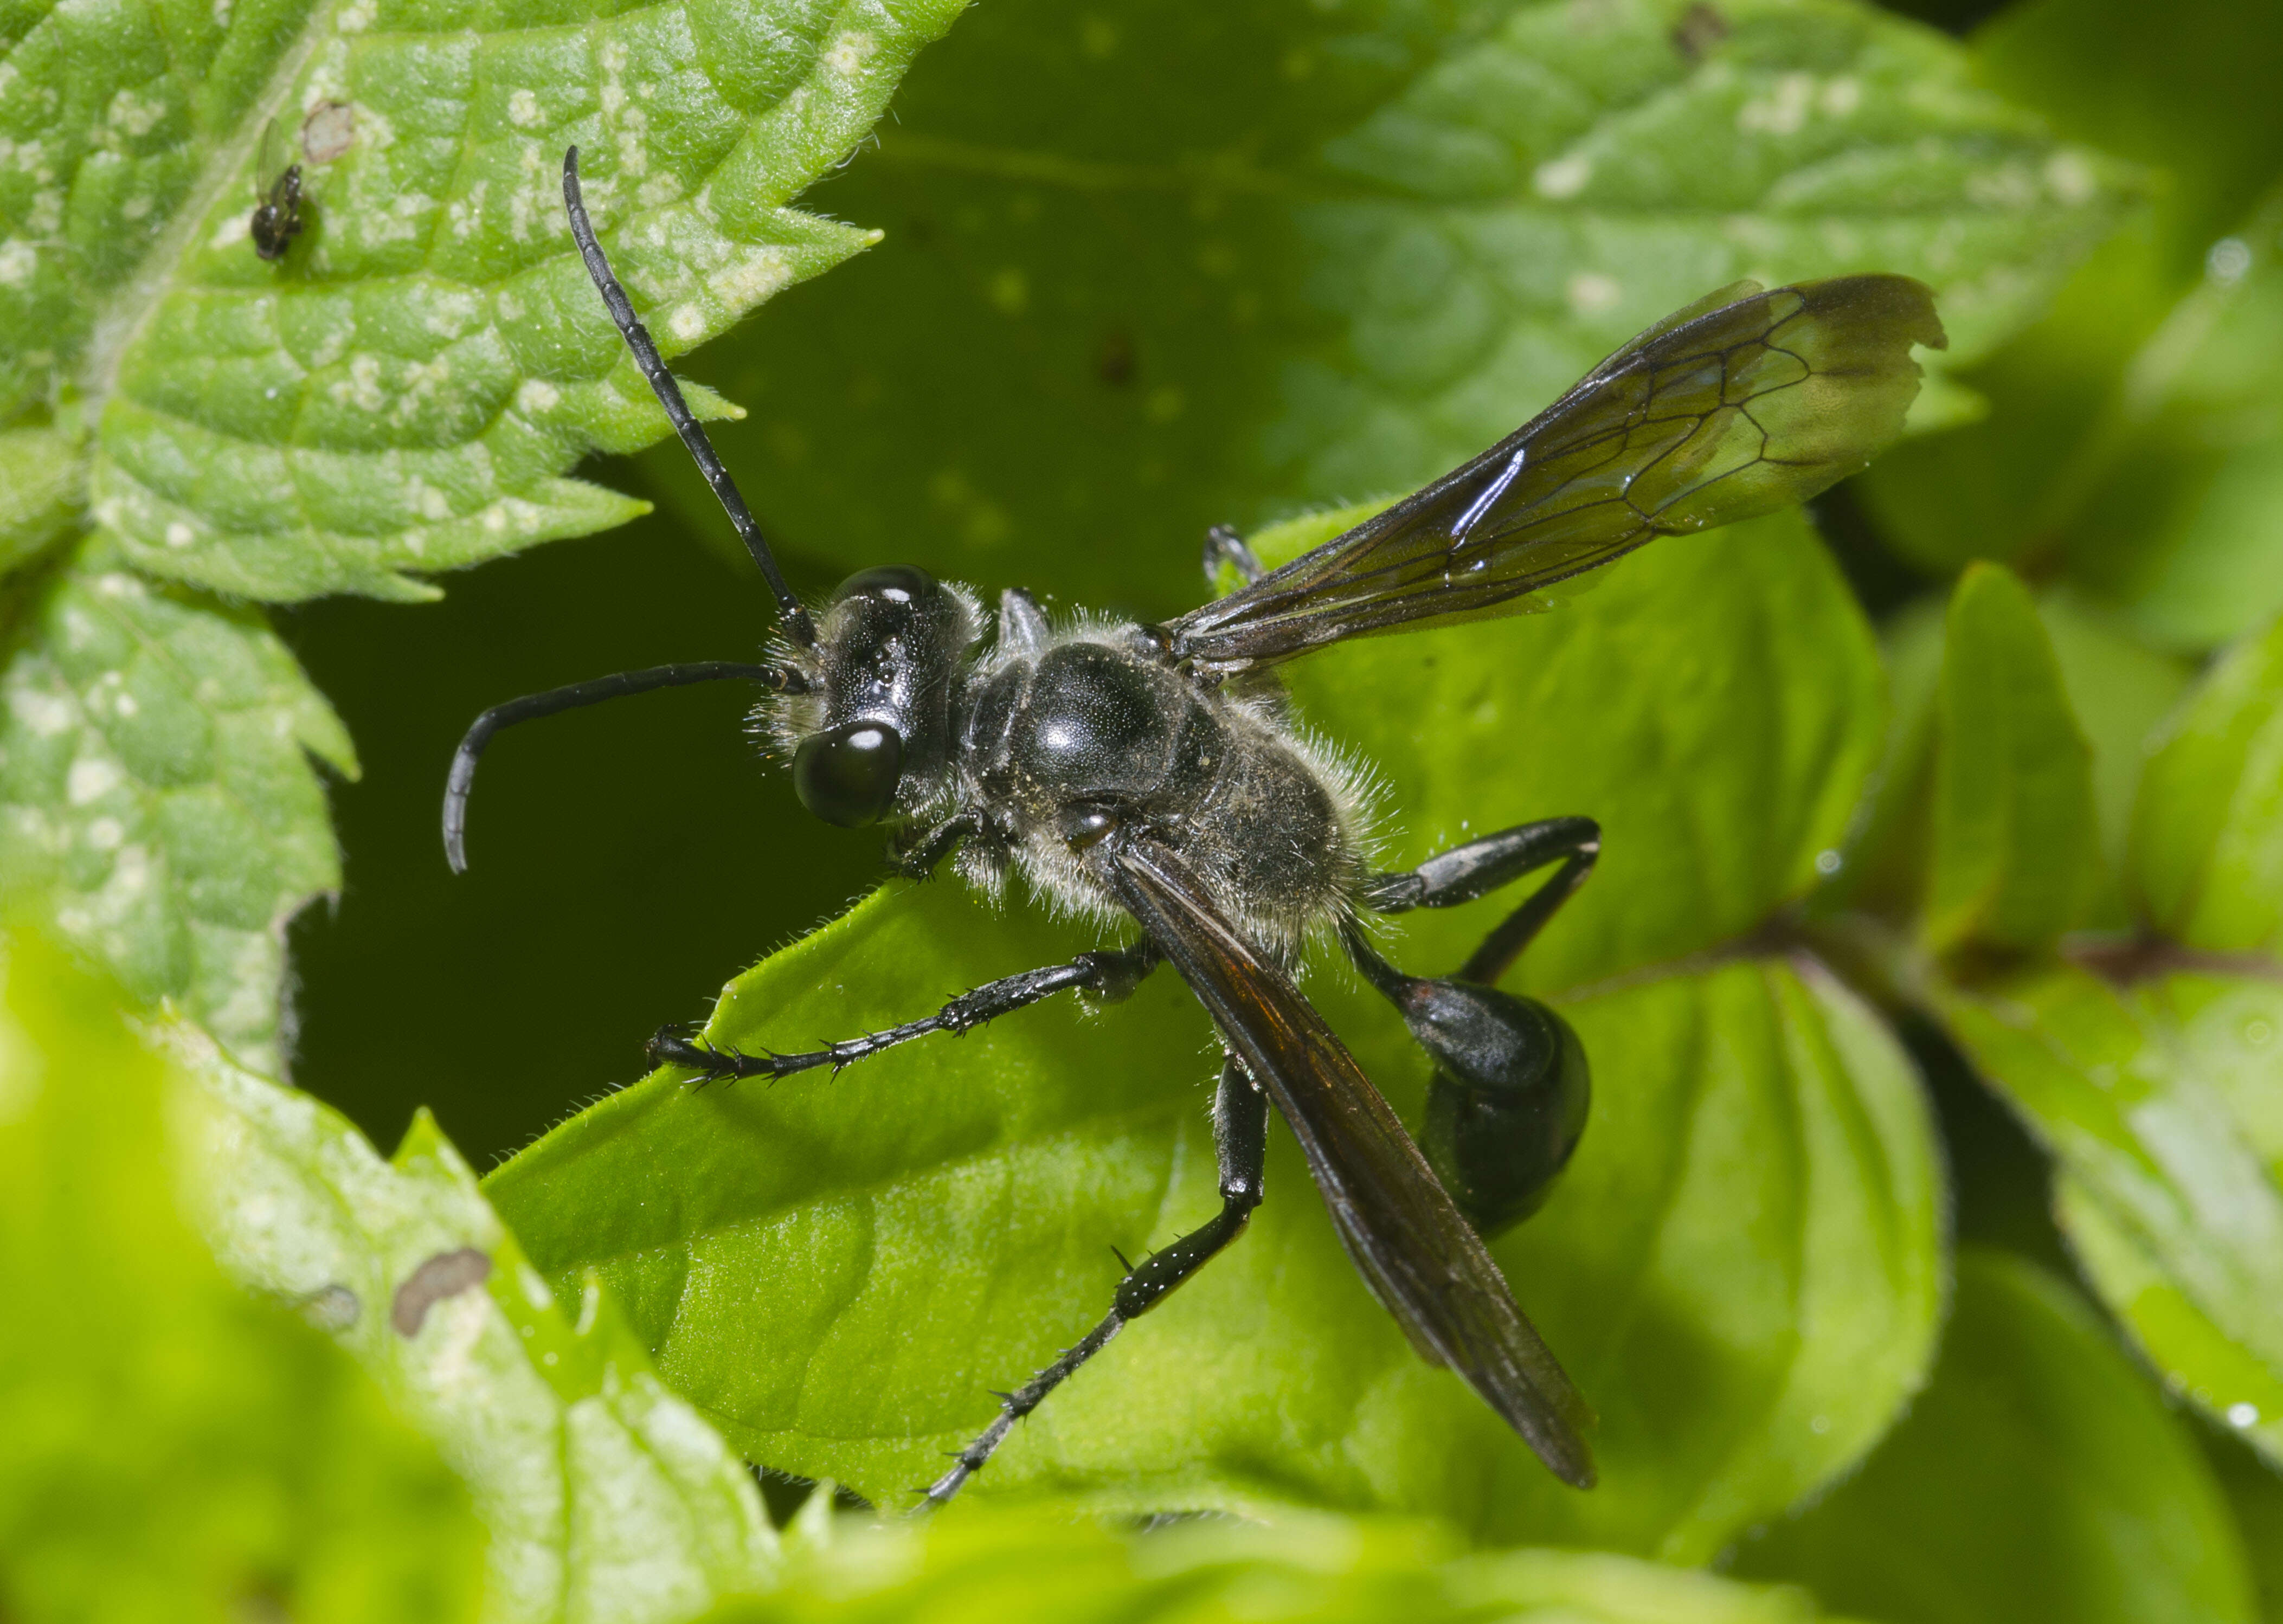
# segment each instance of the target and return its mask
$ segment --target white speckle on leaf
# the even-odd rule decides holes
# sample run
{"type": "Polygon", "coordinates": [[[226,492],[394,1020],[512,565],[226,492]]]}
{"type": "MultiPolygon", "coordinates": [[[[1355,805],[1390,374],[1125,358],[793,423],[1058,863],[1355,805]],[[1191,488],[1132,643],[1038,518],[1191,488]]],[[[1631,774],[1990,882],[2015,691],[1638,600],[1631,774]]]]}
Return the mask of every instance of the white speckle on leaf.
{"type": "Polygon", "coordinates": [[[178,520],[168,523],[164,532],[164,541],[168,547],[178,548],[189,547],[196,539],[196,534],[191,525],[183,521],[178,520]]]}
{"type": "Polygon", "coordinates": [[[1862,101],[1862,89],[1860,82],[1852,76],[1842,75],[1828,82],[1824,87],[1819,98],[1821,110],[1833,118],[1846,118],[1858,110],[1862,101]]]}
{"type": "Polygon", "coordinates": [[[166,112],[164,103],[156,99],[146,100],[135,95],[132,90],[122,89],[114,95],[107,113],[107,122],[130,137],[140,137],[150,133],[166,112]]]}
{"type": "Polygon", "coordinates": [[[2240,1430],[2248,1429],[2256,1425],[2260,1418],[2260,1412],[2256,1405],[2244,1401],[2229,1405],[2225,1413],[2228,1423],[2240,1430]]]}
{"type": "Polygon", "coordinates": [[[124,827],[119,819],[104,815],[91,820],[87,827],[85,836],[86,843],[95,851],[106,851],[116,850],[124,840],[124,827]]]}
{"type": "Polygon", "coordinates": [[[1593,159],[1584,154],[1573,154],[1539,165],[1533,176],[1533,186],[1540,196],[1554,199],[1568,198],[1581,192],[1592,177],[1593,167],[1593,159]]]}
{"type": "Polygon", "coordinates": [[[69,696],[19,688],[10,694],[10,707],[15,718],[38,737],[52,737],[69,730],[78,719],[77,707],[69,696]]]}
{"type": "Polygon", "coordinates": [[[834,72],[845,76],[859,72],[875,50],[875,39],[869,32],[851,30],[839,35],[824,56],[825,64],[834,72]]]}
{"type": "Polygon", "coordinates": [[[74,806],[86,805],[108,794],[121,783],[123,775],[117,765],[107,758],[90,758],[75,759],[66,773],[66,798],[74,806]]]}
{"type": "Polygon", "coordinates": [[[1818,853],[1815,861],[1815,867],[1818,874],[1827,877],[1837,873],[1843,866],[1842,853],[1835,850],[1827,849],[1818,853]]]}
{"type": "Polygon", "coordinates": [[[234,211],[226,216],[208,240],[209,249],[225,250],[246,239],[250,236],[251,208],[234,211]]]}
{"type": "Polygon", "coordinates": [[[1963,188],[1968,200],[1981,206],[2011,210],[2025,210],[2037,205],[2039,189],[2038,181],[2024,166],[2010,162],[1967,175],[1963,188]]]}
{"type": "Polygon", "coordinates": [[[113,599],[131,597],[139,599],[147,595],[144,584],[136,578],[121,571],[110,571],[98,578],[95,584],[95,589],[101,595],[113,599]]]}
{"type": "Polygon", "coordinates": [[[139,713],[139,703],[132,693],[121,689],[114,700],[113,708],[117,715],[122,719],[129,719],[139,713]]]}
{"type": "Polygon", "coordinates": [[[667,319],[668,330],[678,339],[685,343],[693,343],[702,337],[705,331],[704,316],[694,305],[686,303],[676,307],[667,319]]]}
{"type": "Polygon", "coordinates": [[[369,354],[359,354],[351,359],[347,377],[335,379],[328,387],[328,395],[336,404],[351,405],[367,412],[379,412],[387,402],[387,397],[380,385],[381,369],[378,358],[369,354]]]}
{"type": "Polygon", "coordinates": [[[2082,152],[2069,148],[2053,152],[2044,167],[2045,184],[2056,198],[2068,205],[2079,206],[2090,201],[2098,191],[2098,179],[2092,166],[2082,152]]]}
{"type": "Polygon", "coordinates": [[[545,1312],[553,1307],[553,1295],[543,1277],[528,1263],[518,1265],[517,1272],[517,1282],[526,1301],[535,1311],[545,1312]]]}
{"type": "Polygon", "coordinates": [[[1741,131],[1788,136],[1797,133],[1805,124],[1815,99],[1816,83],[1813,76],[1802,73],[1791,73],[1781,75],[1768,96],[1746,100],[1738,109],[1736,124],[1741,131]]]}
{"type": "MultiPolygon", "coordinates": [[[[432,522],[447,520],[452,517],[451,504],[446,493],[432,486],[420,484],[415,499],[417,509],[423,517],[432,522]]],[[[408,534],[407,544],[416,551],[421,550],[413,534],[408,534]]]]}
{"type": "Polygon", "coordinates": [[[130,221],[140,221],[148,215],[154,206],[154,200],[147,194],[138,194],[129,198],[122,204],[120,213],[122,219],[130,221]]]}
{"type": "Polygon", "coordinates": [[[511,291],[503,291],[496,296],[494,306],[500,320],[511,322],[519,321],[526,313],[525,307],[519,299],[511,291]]]}
{"type": "Polygon", "coordinates": [[[714,276],[707,284],[717,298],[733,309],[740,309],[767,299],[791,283],[792,269],[789,258],[782,249],[766,246],[714,276]]]}
{"type": "Polygon", "coordinates": [[[329,164],[346,153],[354,144],[355,134],[355,114],[353,107],[341,102],[327,99],[319,101],[306,115],[300,136],[304,157],[313,164],[329,164]]]}
{"type": "Polygon", "coordinates": [[[531,89],[525,88],[512,91],[508,102],[508,116],[510,122],[520,128],[531,128],[542,123],[543,114],[538,97],[531,89]]]}
{"type": "Polygon", "coordinates": [[[336,21],[337,31],[344,35],[353,35],[362,33],[370,27],[376,13],[374,0],[356,0],[355,4],[345,7],[338,15],[336,21]]]}
{"type": "Polygon", "coordinates": [[[1581,271],[1570,276],[1566,287],[1567,299],[1573,311],[1581,315],[1595,315],[1615,308],[1623,299],[1623,290],[1619,284],[1607,275],[1597,272],[1581,271]]]}
{"type": "Polygon", "coordinates": [[[2227,237],[2215,243],[2206,255],[2206,271],[2209,279],[2223,285],[2231,285],[2241,279],[2250,269],[2253,257],[2250,247],[2240,237],[2227,237]]]}
{"type": "Polygon", "coordinates": [[[495,501],[485,509],[480,517],[481,525],[486,532],[495,535],[503,535],[508,528],[508,517],[502,505],[495,501]]]}
{"type": "Polygon", "coordinates": [[[517,393],[517,408],[527,416],[542,416],[553,411],[560,402],[560,393],[552,385],[542,379],[533,378],[525,381],[518,388],[517,393]]]}
{"type": "Polygon", "coordinates": [[[12,238],[0,245],[0,285],[23,286],[31,281],[37,269],[37,253],[29,244],[12,238]]]}

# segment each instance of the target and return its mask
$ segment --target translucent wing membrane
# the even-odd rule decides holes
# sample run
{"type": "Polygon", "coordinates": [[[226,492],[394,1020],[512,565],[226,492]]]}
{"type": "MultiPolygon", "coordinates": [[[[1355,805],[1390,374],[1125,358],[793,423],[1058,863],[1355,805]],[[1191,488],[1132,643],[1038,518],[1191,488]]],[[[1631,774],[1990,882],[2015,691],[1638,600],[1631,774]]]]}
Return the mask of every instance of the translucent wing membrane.
{"type": "Polygon", "coordinates": [[[1928,289],[1907,277],[1867,274],[1767,291],[1741,283],[1657,325],[1620,349],[1529,424],[1467,464],[1340,537],[1230,595],[1170,623],[1173,653],[1210,676],[1274,662],[1347,638],[1516,612],[1532,591],[1607,563],[1657,535],[1707,530],[1806,499],[1860,468],[1897,437],[1921,377],[1911,347],[1947,346],[1928,289]]]}
{"type": "Polygon", "coordinates": [[[1234,1052],[1293,1130],[1348,1255],[1423,1356],[1453,1369],[1522,1436],[1556,1475],[1581,1488],[1593,1483],[1593,1467],[1583,1435],[1593,1421],[1588,1408],[1516,1303],[1496,1264],[1437,1179],[1399,1119],[1321,1016],[1279,969],[1262,960],[1226,921],[1194,874],[1173,852],[1152,841],[1119,835],[1095,849],[1097,870],[1206,1006],[1234,1052]]]}

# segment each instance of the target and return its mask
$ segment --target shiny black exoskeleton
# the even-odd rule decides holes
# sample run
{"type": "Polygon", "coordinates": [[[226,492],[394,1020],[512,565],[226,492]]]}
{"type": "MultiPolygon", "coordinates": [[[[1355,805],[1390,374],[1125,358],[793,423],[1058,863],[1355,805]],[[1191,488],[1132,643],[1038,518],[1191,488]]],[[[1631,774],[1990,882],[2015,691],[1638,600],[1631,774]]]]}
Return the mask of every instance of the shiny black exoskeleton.
{"type": "Polygon", "coordinates": [[[290,165],[260,192],[249,224],[249,232],[258,258],[272,263],[283,259],[294,237],[303,230],[300,166],[297,163],[290,165]]]}

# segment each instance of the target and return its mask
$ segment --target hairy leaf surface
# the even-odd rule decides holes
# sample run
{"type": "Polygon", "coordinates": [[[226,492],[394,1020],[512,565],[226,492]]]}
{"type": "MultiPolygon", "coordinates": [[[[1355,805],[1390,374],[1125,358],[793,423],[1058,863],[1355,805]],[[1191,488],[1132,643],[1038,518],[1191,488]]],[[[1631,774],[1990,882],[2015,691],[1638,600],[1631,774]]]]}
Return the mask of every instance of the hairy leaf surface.
{"type": "Polygon", "coordinates": [[[339,885],[339,863],[310,753],[354,777],[356,759],[340,723],[259,615],[149,582],[125,567],[115,547],[99,539],[35,581],[0,667],[0,895],[45,897],[60,933],[95,955],[139,998],[173,1000],[253,1066],[278,1067],[284,922],[311,895],[339,885]]]}
{"type": "Polygon", "coordinates": [[[666,1391],[600,1285],[588,1277],[551,1290],[478,1192],[473,1176],[424,1112],[390,1162],[328,1107],[236,1068],[186,1031],[179,1041],[200,1083],[201,1221],[225,1268],[244,1282],[302,1305],[381,1380],[393,1403],[434,1440],[464,1478],[492,1538],[485,1617],[491,1620],[671,1620],[765,1581],[775,1569],[776,1544],[744,1466],[687,1404],[666,1391]]]}
{"type": "Polygon", "coordinates": [[[560,476],[589,448],[634,449],[665,431],[662,420],[585,283],[559,206],[563,149],[587,147],[588,203],[669,355],[717,335],[771,294],[863,246],[867,234],[786,206],[869,128],[914,51],[949,25],[957,0],[795,0],[636,5],[602,16],[510,4],[469,14],[406,0],[317,7],[301,0],[265,0],[163,21],[119,7],[41,8],[11,33],[0,125],[19,160],[0,196],[0,423],[33,428],[75,394],[94,408],[84,471],[91,514],[141,568],[239,595],[281,600],[347,590],[401,598],[432,594],[414,574],[458,567],[538,541],[623,523],[638,504],[560,476]],[[254,196],[290,163],[299,166],[304,230],[273,263],[247,237],[254,196]]]}
{"type": "Polygon", "coordinates": [[[469,12],[410,0],[246,0],[182,13],[37,4],[0,30],[0,623],[9,629],[0,732],[0,890],[45,894],[65,934],[96,952],[139,997],[171,997],[261,1069],[281,1070],[282,929],[292,913],[341,882],[321,791],[301,747],[355,774],[343,731],[256,616],[180,589],[276,601],[348,591],[398,599],[435,595],[426,574],[625,521],[643,504],[562,475],[590,449],[635,450],[666,428],[572,250],[558,190],[564,148],[585,144],[588,204],[668,356],[713,337],[771,294],[854,253],[869,234],[787,206],[864,134],[916,49],[948,27],[959,0],[704,0],[589,12],[509,3],[469,12]],[[253,196],[298,165],[304,229],[271,263],[248,237],[253,196]],[[57,540],[91,521],[97,536],[58,557],[57,540]],[[154,592],[129,567],[175,583],[154,592]]]}

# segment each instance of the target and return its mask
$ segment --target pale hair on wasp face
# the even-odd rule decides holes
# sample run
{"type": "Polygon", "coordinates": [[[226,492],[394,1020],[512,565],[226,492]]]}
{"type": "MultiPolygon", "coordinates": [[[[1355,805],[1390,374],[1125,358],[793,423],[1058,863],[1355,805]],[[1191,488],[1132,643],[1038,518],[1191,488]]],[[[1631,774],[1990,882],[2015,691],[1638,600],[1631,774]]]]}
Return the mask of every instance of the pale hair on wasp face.
{"type": "Polygon", "coordinates": [[[1008,590],[989,618],[973,592],[905,564],[861,570],[813,613],[789,589],[767,544],[612,273],[580,198],[575,147],[565,158],[565,206],[585,265],[613,322],[777,599],[781,613],[768,663],[696,662],[621,673],[509,702],[477,719],[452,762],[442,818],[448,860],[464,870],[466,804],[479,756],[501,727],[634,693],[721,678],[751,680],[802,804],[830,825],[884,827],[893,866],[920,875],[944,864],[994,894],[1015,874],[1052,906],[1139,929],[1133,942],[991,982],[907,1024],[801,1053],[749,1055],[666,1028],[648,1045],[651,1060],[711,1081],[836,1068],[931,1033],[961,1031],[1065,991],[1113,1002],[1169,964],[1213,1017],[1226,1052],[1214,1103],[1221,1211],[1126,1272],[1103,1319],[1015,1392],[923,1498],[940,1504],[983,1466],[1017,1419],[1239,1234],[1259,1200],[1270,1106],[1290,1126],[1350,1258],[1422,1356],[1463,1379],[1565,1482],[1592,1486],[1591,1410],[1519,1308],[1484,1243],[1542,1203],[1584,1132],[1592,1092],[1586,1054],[1557,1012],[1494,984],[1592,870],[1601,836],[1589,818],[1554,818],[1498,830],[1398,874],[1375,871],[1361,802],[1365,772],[1300,729],[1280,690],[1282,664],[1340,641],[1517,613],[1539,589],[1605,564],[1658,536],[1706,530],[1800,501],[1860,468],[1898,435],[1921,378],[1911,349],[1946,344],[1928,289],[1905,276],[1864,274],[1769,290],[1747,281],[1722,289],[1640,334],[1515,433],[1427,486],[1283,567],[1267,571],[1232,531],[1208,533],[1206,575],[1234,568],[1238,589],[1163,625],[1048,618],[1026,591],[1008,590]],[[1436,1067],[1416,1143],[1293,980],[1305,944],[1329,937],[1403,1016],[1436,1067]],[[1359,929],[1362,915],[1464,905],[1546,868],[1554,871],[1450,975],[1414,977],[1386,961],[1359,929]]]}

